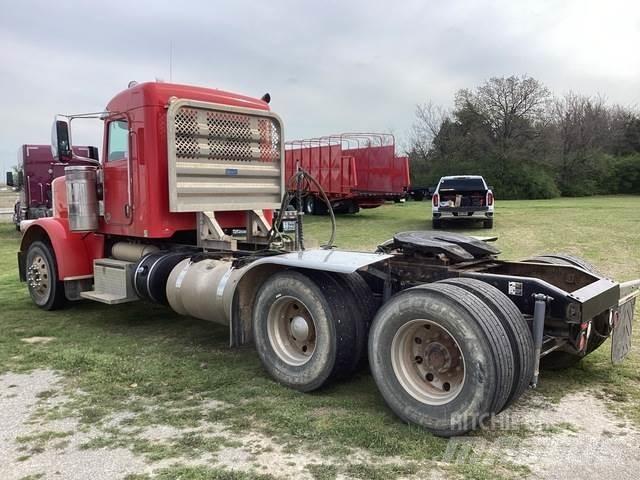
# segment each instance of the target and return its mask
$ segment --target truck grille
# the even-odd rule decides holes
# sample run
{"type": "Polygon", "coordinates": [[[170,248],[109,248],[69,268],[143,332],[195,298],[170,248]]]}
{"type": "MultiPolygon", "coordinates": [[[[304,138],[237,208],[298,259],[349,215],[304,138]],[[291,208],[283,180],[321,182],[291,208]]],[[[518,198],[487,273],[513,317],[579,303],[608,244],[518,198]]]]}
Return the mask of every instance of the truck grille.
{"type": "Polygon", "coordinates": [[[171,211],[203,211],[275,208],[279,205],[283,189],[283,153],[282,128],[278,117],[268,112],[259,111],[184,100],[177,100],[170,104],[168,112],[169,180],[171,211]]]}

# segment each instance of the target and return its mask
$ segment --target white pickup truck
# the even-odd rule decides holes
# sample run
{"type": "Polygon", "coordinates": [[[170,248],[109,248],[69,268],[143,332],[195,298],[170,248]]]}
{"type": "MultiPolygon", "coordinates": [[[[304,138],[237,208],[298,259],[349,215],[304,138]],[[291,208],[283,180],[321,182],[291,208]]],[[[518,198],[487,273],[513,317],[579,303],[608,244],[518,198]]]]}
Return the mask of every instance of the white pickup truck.
{"type": "Polygon", "coordinates": [[[468,176],[446,176],[441,178],[434,192],[432,199],[432,224],[434,229],[441,228],[443,220],[474,220],[483,221],[484,228],[493,228],[494,198],[493,193],[482,176],[470,175],[468,176]]]}

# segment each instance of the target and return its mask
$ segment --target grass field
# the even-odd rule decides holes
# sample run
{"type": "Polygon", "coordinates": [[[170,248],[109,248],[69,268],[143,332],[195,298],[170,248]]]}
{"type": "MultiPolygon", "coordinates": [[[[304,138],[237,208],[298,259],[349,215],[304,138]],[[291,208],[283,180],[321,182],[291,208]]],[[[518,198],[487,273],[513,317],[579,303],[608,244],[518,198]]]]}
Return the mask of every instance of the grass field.
{"type": "MultiPolygon", "coordinates": [[[[39,413],[46,419],[79,417],[80,427],[102,432],[84,448],[124,447],[152,462],[161,459],[179,459],[160,473],[161,478],[254,478],[257,474],[232,474],[214,467],[182,465],[185,454],[196,455],[224,448],[225,441],[211,442],[209,437],[185,434],[160,445],[136,433],[149,426],[167,425],[184,430],[209,421],[239,435],[255,432],[268,436],[288,451],[315,451],[325,460],[308,462],[307,470],[312,478],[329,479],[341,474],[354,478],[393,478],[412,475],[423,479],[421,472],[437,469],[451,475],[468,478],[526,477],[528,470],[499,459],[489,465],[441,462],[448,442],[398,421],[383,403],[368,372],[361,372],[348,382],[339,383],[312,394],[300,394],[277,385],[266,376],[252,347],[229,350],[227,329],[215,325],[178,316],[167,309],[140,303],[113,307],[84,302],[58,312],[41,312],[30,303],[25,285],[18,283],[15,256],[20,238],[11,225],[0,225],[0,372],[25,372],[40,368],[57,370],[65,376],[64,401],[39,413]],[[52,342],[30,344],[22,340],[31,337],[52,337],[52,342]],[[124,424],[114,425],[112,419],[125,412],[133,413],[124,424]],[[217,407],[206,410],[201,405],[215,401],[217,407]]],[[[500,237],[497,245],[509,260],[542,253],[565,252],[582,256],[596,264],[602,271],[620,281],[640,277],[640,197],[600,197],[596,198],[498,202],[494,233],[500,237]]],[[[568,392],[595,391],[616,414],[640,427],[640,343],[636,338],[632,354],[622,366],[610,367],[608,342],[577,367],[561,373],[543,373],[539,393],[546,401],[557,402],[568,392]]],[[[343,248],[369,251],[397,231],[430,229],[428,202],[389,205],[338,219],[337,246],[343,248]]],[[[328,236],[328,217],[307,218],[305,235],[323,242],[328,236]]],[[[493,437],[527,435],[520,429],[476,434],[493,437]]],[[[489,230],[462,228],[455,231],[485,235],[489,230]]],[[[129,478],[148,478],[147,473],[129,478]]]]}

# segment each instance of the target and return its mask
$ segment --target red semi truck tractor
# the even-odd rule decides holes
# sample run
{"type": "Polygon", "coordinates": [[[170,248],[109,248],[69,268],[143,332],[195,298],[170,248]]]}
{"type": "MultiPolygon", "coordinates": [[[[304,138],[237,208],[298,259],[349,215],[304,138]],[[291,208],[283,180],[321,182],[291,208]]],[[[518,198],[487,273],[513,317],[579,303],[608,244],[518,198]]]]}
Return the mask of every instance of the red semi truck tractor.
{"type": "MultiPolygon", "coordinates": [[[[285,187],[285,154],[282,121],[263,100],[213,89],[163,83],[141,83],[117,94],[98,117],[105,125],[101,161],[85,158],[52,182],[53,217],[35,219],[25,227],[18,257],[19,272],[35,305],[49,311],[76,301],[94,301],[109,305],[138,301],[161,303],[177,312],[228,326],[231,347],[252,342],[266,372],[283,385],[306,392],[351,375],[367,358],[374,380],[386,402],[402,420],[420,425],[441,436],[462,434],[502,411],[538,380],[539,365],[557,368],[575,364],[612,336],[612,359],[618,363],[628,353],[635,301],[640,281],[619,283],[605,277],[580,259],[561,255],[543,255],[520,262],[499,260],[497,247],[476,238],[442,232],[399,232],[372,253],[335,250],[331,239],[321,248],[305,250],[300,210],[293,238],[279,229],[291,200],[311,195],[314,187],[324,199],[322,184],[302,168],[292,175],[293,192],[285,187]],[[274,221],[269,215],[273,208],[280,212],[274,221]]],[[[70,122],[78,116],[58,116],[53,125],[53,156],[61,163],[77,162],[71,144],[70,122]]]]}
{"type": "MultiPolygon", "coordinates": [[[[286,145],[285,158],[285,174],[288,179],[301,167],[315,177],[330,201],[334,211],[341,213],[357,213],[360,208],[374,208],[383,204],[385,200],[400,200],[406,197],[410,179],[408,157],[396,155],[394,136],[390,134],[370,133],[346,133],[302,140],[288,141],[286,145]]],[[[327,214],[327,207],[319,193],[318,186],[312,185],[308,195],[303,199],[305,212],[309,214],[327,214]]]]}
{"type": "MultiPolygon", "coordinates": [[[[15,179],[12,171],[7,173],[7,185],[20,189],[20,195],[14,206],[14,212],[13,219],[17,229],[19,229],[21,221],[48,216],[52,215],[52,205],[51,184],[54,179],[63,175],[66,164],[54,161],[50,145],[24,144],[18,150],[17,160],[20,174],[15,179]]],[[[73,146],[73,153],[76,158],[85,158],[98,159],[98,148],[91,146],[73,146]]],[[[76,163],[80,164],[84,162],[71,160],[71,164],[76,163]]]]}

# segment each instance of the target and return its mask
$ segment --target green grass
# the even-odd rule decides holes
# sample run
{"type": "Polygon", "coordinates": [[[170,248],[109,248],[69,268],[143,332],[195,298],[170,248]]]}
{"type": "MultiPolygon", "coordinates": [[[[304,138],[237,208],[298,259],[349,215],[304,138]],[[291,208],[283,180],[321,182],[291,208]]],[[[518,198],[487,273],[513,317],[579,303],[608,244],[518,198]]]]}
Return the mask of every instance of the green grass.
{"type": "MultiPolygon", "coordinates": [[[[265,374],[252,347],[229,349],[227,329],[214,324],[178,316],[166,308],[142,303],[114,306],[85,302],[57,312],[42,312],[31,304],[24,284],[18,283],[15,253],[20,239],[10,224],[0,228],[0,301],[4,308],[0,320],[0,372],[52,368],[64,374],[69,401],[57,407],[41,410],[49,418],[79,415],[83,425],[99,426],[108,415],[126,410],[139,413],[127,422],[130,429],[163,423],[180,428],[197,426],[203,420],[224,422],[234,432],[257,430],[276,437],[291,450],[308,445],[328,455],[346,459],[353,449],[362,449],[374,455],[400,457],[412,463],[440,459],[448,443],[418,428],[402,424],[385,406],[368,372],[361,372],[349,381],[337,383],[312,394],[301,394],[278,385],[265,374]],[[56,337],[49,343],[27,344],[20,339],[33,336],[56,337]],[[207,398],[224,402],[224,406],[203,411],[199,406],[207,398]]],[[[535,254],[561,251],[584,256],[613,277],[622,281],[640,276],[640,197],[602,197],[596,198],[498,202],[495,230],[460,228],[459,232],[501,237],[497,244],[506,258],[517,259],[535,254]]],[[[568,392],[589,388],[600,393],[618,414],[640,424],[640,343],[635,339],[633,352],[624,364],[615,368],[608,363],[609,343],[583,361],[580,366],[561,373],[543,373],[539,390],[554,402],[568,392]]],[[[397,231],[430,229],[430,203],[395,204],[338,218],[338,247],[369,251],[397,231]]],[[[125,445],[147,457],[169,458],[190,451],[198,454],[218,449],[222,442],[198,437],[181,437],[161,448],[142,444],[134,434],[127,442],[126,435],[117,429],[102,437],[103,445],[125,445]]],[[[307,217],[305,236],[323,241],[328,237],[328,217],[307,217]]],[[[469,478],[492,478],[492,468],[481,465],[457,466],[453,472],[469,478]]],[[[182,478],[250,478],[239,474],[218,473],[207,476],[199,469],[190,469],[182,478]]],[[[386,467],[362,465],[359,469],[378,468],[370,474],[393,478],[403,473],[386,467]]],[[[329,478],[337,472],[330,467],[310,466],[316,478],[329,478]]],[[[56,394],[47,390],[42,399],[56,394]]],[[[504,477],[515,475],[505,469],[504,477]]]]}
{"type": "Polygon", "coordinates": [[[126,476],[124,480],[174,480],[178,479],[183,480],[274,480],[274,476],[263,474],[239,472],[201,466],[196,467],[174,466],[168,468],[162,469],[153,475],[143,474],[142,475],[134,474],[126,476]]]}

